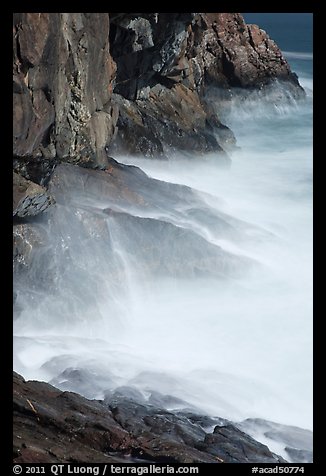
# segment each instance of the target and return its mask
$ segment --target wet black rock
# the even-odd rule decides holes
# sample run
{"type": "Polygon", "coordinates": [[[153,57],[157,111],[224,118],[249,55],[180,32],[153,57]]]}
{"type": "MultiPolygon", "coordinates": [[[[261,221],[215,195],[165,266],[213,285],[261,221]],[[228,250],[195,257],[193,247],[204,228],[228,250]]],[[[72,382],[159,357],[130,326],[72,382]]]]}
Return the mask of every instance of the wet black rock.
{"type": "Polygon", "coordinates": [[[238,463],[242,462],[251,463],[257,462],[257,456],[259,453],[259,461],[262,463],[270,463],[287,462],[282,458],[272,453],[268,448],[268,447],[256,441],[247,434],[241,431],[231,424],[224,426],[216,426],[213,433],[205,436],[204,443],[199,447],[202,449],[216,456],[224,462],[227,463],[238,463]]]}
{"type": "MultiPolygon", "coordinates": [[[[15,463],[64,463],[73,462],[82,463],[119,462],[194,463],[247,462],[279,462],[284,461],[270,452],[267,447],[257,442],[230,424],[222,427],[217,426],[212,434],[197,422],[194,413],[191,420],[189,413],[173,413],[153,406],[135,401],[135,392],[124,388],[117,391],[116,397],[105,401],[89,400],[74,393],[62,391],[44,382],[26,381],[14,372],[13,404],[14,412],[13,428],[14,444],[13,458],[15,463]],[[122,395],[129,392],[129,398],[122,395]]],[[[202,416],[198,415],[197,419],[201,422],[202,416]]]]}
{"type": "MultiPolygon", "coordinates": [[[[233,254],[210,242],[198,232],[198,221],[202,227],[207,216],[206,227],[221,236],[238,237],[246,234],[244,223],[211,209],[211,213],[207,215],[208,207],[194,190],[188,187],[152,179],[136,167],[124,166],[110,158],[110,165],[103,171],[90,170],[68,165],[64,165],[57,167],[49,184],[49,189],[56,199],[59,205],[72,206],[79,200],[80,213],[87,216],[87,207],[98,216],[99,228],[101,221],[107,234],[106,222],[110,231],[111,241],[118,233],[119,239],[119,246],[123,249],[127,259],[136,267],[141,266],[140,272],[149,275],[156,274],[166,276],[199,276],[236,277],[251,267],[256,265],[254,261],[244,256],[233,254]]],[[[91,227],[95,226],[93,218],[91,227]]]]}

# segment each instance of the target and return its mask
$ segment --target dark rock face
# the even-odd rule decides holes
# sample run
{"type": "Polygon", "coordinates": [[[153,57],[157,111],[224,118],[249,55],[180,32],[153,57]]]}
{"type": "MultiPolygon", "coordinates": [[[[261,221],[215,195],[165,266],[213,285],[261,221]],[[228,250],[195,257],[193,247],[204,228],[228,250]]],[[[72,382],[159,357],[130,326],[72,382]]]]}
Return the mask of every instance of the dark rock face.
{"type": "MultiPolygon", "coordinates": [[[[257,461],[257,455],[259,452],[259,461],[264,463],[277,462],[277,457],[271,453],[267,446],[263,445],[236,428],[232,425],[228,424],[228,425],[215,427],[213,434],[206,435],[203,446],[207,452],[214,454],[226,463],[239,463],[244,462],[249,463],[253,463],[257,461]]],[[[279,456],[278,461],[283,461],[279,456]]]]}
{"type": "Polygon", "coordinates": [[[103,159],[105,146],[112,138],[117,118],[117,110],[111,103],[112,82],[115,72],[115,66],[109,54],[109,16],[104,13],[18,13],[14,15],[14,100],[13,104],[14,138],[13,151],[15,156],[29,160],[40,158],[66,160],[75,160],[80,163],[99,162],[103,159]]]}
{"type": "Polygon", "coordinates": [[[198,222],[200,226],[219,234],[220,237],[239,240],[246,238],[247,231],[251,238],[255,232],[265,237],[267,236],[263,230],[210,207],[205,203],[203,194],[188,186],[166,182],[152,178],[136,166],[124,165],[110,157],[108,167],[104,170],[89,170],[68,164],[57,167],[49,183],[49,190],[58,204],[74,206],[75,198],[80,198],[80,204],[96,205],[102,197],[102,210],[107,217],[112,209],[111,216],[118,217],[119,213],[132,214],[140,218],[154,217],[172,223],[183,224],[185,228],[191,228],[192,221],[198,222]]]}
{"type": "Polygon", "coordinates": [[[201,95],[209,85],[220,87],[248,86],[260,87],[274,78],[283,79],[292,83],[300,89],[296,76],[292,73],[288,64],[276,44],[256,25],[246,25],[242,16],[236,13],[122,13],[111,15],[110,45],[112,54],[117,64],[117,73],[115,91],[128,99],[135,100],[147,93],[146,89],[151,88],[158,83],[171,87],[175,83],[181,83],[201,95]]]}
{"type": "Polygon", "coordinates": [[[201,416],[192,415],[192,421],[186,413],[174,414],[158,407],[134,401],[140,396],[129,391],[129,398],[125,397],[126,389],[105,402],[86,399],[74,393],[63,392],[48,384],[34,381],[25,382],[23,378],[14,373],[13,403],[14,413],[13,433],[14,437],[14,463],[27,463],[109,462],[186,463],[219,463],[230,460],[237,462],[259,461],[275,463],[285,461],[271,453],[266,446],[262,445],[230,424],[223,427],[216,427],[213,434],[205,431],[200,424],[201,416]],[[234,459],[227,455],[230,447],[234,453],[234,459]]]}
{"type": "Polygon", "coordinates": [[[124,460],[109,454],[119,452],[121,456],[133,445],[133,441],[125,430],[114,420],[110,411],[99,402],[87,400],[73,393],[62,392],[47,384],[39,382],[26,382],[15,373],[13,394],[14,402],[14,460],[18,462],[54,462],[58,461],[67,462],[118,462],[124,460]]]}
{"type": "MultiPolygon", "coordinates": [[[[208,122],[211,114],[201,100],[195,87],[191,87],[183,80],[189,67],[187,53],[193,17],[193,13],[161,13],[143,14],[129,13],[127,14],[111,14],[111,27],[110,42],[111,52],[117,64],[117,77],[114,91],[123,97],[116,96],[115,100],[120,104],[120,114],[118,122],[118,138],[116,146],[111,151],[116,149],[133,154],[164,156],[166,152],[176,149],[194,152],[224,151],[214,135],[214,127],[208,122]]],[[[221,126],[216,116],[216,130],[221,126]]],[[[233,139],[231,131],[228,136],[233,139]]],[[[226,160],[225,153],[221,156],[226,160]]]]}
{"type": "MultiPolygon", "coordinates": [[[[163,156],[170,148],[195,152],[222,151],[234,146],[234,138],[231,131],[219,121],[205,97],[212,88],[261,88],[275,79],[284,80],[295,97],[303,96],[303,91],[278,47],[266,34],[255,25],[246,25],[241,15],[234,13],[120,13],[111,15],[110,46],[112,55],[117,64],[117,74],[114,92],[119,94],[113,98],[120,106],[116,147],[111,148],[112,153],[118,150],[134,154],[163,156]]],[[[221,160],[227,160],[222,153],[221,160]]]]}
{"type": "Polygon", "coordinates": [[[153,276],[196,277],[205,277],[212,276],[222,278],[241,276],[244,271],[255,263],[244,256],[236,256],[209,242],[194,232],[165,221],[151,218],[142,218],[123,213],[114,212],[110,210],[108,213],[111,219],[109,223],[118,231],[119,236],[123,237],[121,243],[125,250],[130,250],[130,258],[136,258],[137,262],[147,264],[148,270],[153,276]]]}
{"type": "Polygon", "coordinates": [[[25,178],[14,172],[13,175],[13,215],[18,217],[35,216],[49,208],[54,203],[54,199],[49,194],[44,187],[25,179],[25,178]]]}

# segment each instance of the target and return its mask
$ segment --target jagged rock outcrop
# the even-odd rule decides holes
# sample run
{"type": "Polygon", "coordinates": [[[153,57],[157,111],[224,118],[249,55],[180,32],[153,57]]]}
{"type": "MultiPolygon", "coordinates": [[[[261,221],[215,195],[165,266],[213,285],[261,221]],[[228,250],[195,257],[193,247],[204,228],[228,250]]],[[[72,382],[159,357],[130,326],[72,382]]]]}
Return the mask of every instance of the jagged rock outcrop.
{"type": "Polygon", "coordinates": [[[111,15],[110,45],[112,54],[117,64],[117,73],[115,91],[128,99],[135,100],[143,95],[145,89],[159,83],[172,87],[174,83],[180,83],[202,95],[208,86],[223,87],[244,86],[260,87],[274,78],[287,80],[300,90],[296,75],[292,73],[288,64],[277,45],[256,25],[246,25],[241,14],[235,13],[125,13],[111,15]]]}
{"type": "Polygon", "coordinates": [[[285,81],[294,96],[299,97],[303,92],[282,53],[273,41],[257,25],[246,25],[241,14],[233,13],[113,13],[111,17],[110,44],[111,53],[117,65],[114,101],[120,105],[116,146],[111,148],[112,154],[118,150],[135,154],[163,156],[165,151],[182,150],[198,153],[211,151],[220,152],[233,146],[235,141],[232,132],[220,122],[216,113],[218,106],[213,108],[205,98],[212,88],[261,88],[276,79],[285,81]]]}
{"type": "Polygon", "coordinates": [[[246,25],[242,15],[235,13],[205,13],[195,16],[193,29],[193,40],[188,53],[192,67],[194,84],[205,89],[209,86],[230,87],[262,87],[274,79],[284,80],[293,86],[292,91],[298,95],[302,93],[296,75],[290,71],[290,66],[273,40],[262,30],[256,25],[246,25]],[[195,72],[197,68],[197,78],[195,72]]]}
{"type": "Polygon", "coordinates": [[[285,462],[282,458],[270,452],[268,448],[239,430],[229,422],[225,424],[217,420],[186,412],[173,413],[164,409],[145,402],[139,402],[139,392],[135,391],[126,393],[127,388],[119,392],[113,392],[110,397],[104,401],[89,400],[75,393],[64,392],[44,382],[26,381],[20,376],[14,373],[13,403],[14,413],[13,429],[14,445],[14,463],[87,463],[119,463],[185,463],[257,462],[274,463],[285,462]],[[216,424],[214,433],[204,427],[216,424]]]}
{"type": "Polygon", "coordinates": [[[165,157],[179,150],[195,153],[212,152],[217,152],[220,164],[226,166],[230,165],[230,159],[222,147],[232,146],[235,142],[234,136],[230,129],[223,125],[212,111],[205,110],[197,93],[181,84],[177,84],[170,88],[158,83],[148,91],[146,97],[132,101],[117,94],[113,94],[113,99],[119,106],[118,133],[116,141],[110,146],[110,153],[115,154],[123,153],[146,156],[165,157]]]}
{"type": "Polygon", "coordinates": [[[15,13],[14,17],[13,40],[14,51],[13,72],[14,166],[27,178],[41,182],[51,171],[54,164],[61,161],[77,163],[86,166],[106,166],[106,147],[111,145],[111,150],[151,156],[164,156],[176,149],[198,153],[212,151],[221,152],[222,163],[228,162],[222,149],[229,149],[235,142],[232,132],[222,123],[205,97],[209,88],[261,87],[276,78],[286,81],[296,95],[303,92],[276,44],[256,25],[246,25],[241,15],[232,13],[15,13]]]}

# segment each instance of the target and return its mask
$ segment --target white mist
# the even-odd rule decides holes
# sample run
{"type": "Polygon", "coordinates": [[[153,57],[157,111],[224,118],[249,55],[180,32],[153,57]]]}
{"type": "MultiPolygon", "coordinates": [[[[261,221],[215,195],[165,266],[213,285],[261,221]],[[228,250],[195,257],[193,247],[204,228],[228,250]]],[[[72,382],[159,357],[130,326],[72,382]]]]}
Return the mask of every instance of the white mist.
{"type": "MultiPolygon", "coordinates": [[[[120,157],[119,161],[139,165],[146,173],[161,180],[188,185],[204,193],[198,193],[210,206],[241,220],[251,223],[267,232],[241,240],[221,239],[203,228],[198,230],[206,239],[232,252],[253,258],[263,265],[247,273],[245,277],[231,280],[162,278],[147,279],[140,271],[142,263],[136,263],[131,249],[126,254],[117,231],[108,218],[108,228],[114,247],[114,261],[104,241],[94,239],[90,244],[69,218],[62,220],[59,206],[57,214],[61,233],[70,237],[69,254],[80,266],[80,273],[69,280],[69,290],[61,289],[58,297],[44,291],[40,295],[41,305],[33,309],[27,303],[15,324],[14,368],[28,378],[50,380],[69,367],[84,368],[96,375],[98,386],[91,393],[94,398],[101,398],[106,389],[121,385],[134,385],[145,393],[154,390],[179,397],[207,413],[238,421],[252,416],[312,429],[312,175],[311,100],[309,89],[307,102],[277,108],[264,104],[257,97],[243,107],[237,102],[227,122],[235,133],[240,149],[233,152],[231,169],[222,171],[216,164],[214,155],[196,159],[179,156],[168,162],[120,157]],[[121,286],[113,282],[108,270],[112,263],[122,272],[118,274],[121,286]],[[81,295],[87,292],[92,296],[86,307],[81,295]]],[[[60,249],[55,265],[68,272],[60,249]]],[[[161,210],[166,220],[177,220],[167,211],[161,210]]]]}

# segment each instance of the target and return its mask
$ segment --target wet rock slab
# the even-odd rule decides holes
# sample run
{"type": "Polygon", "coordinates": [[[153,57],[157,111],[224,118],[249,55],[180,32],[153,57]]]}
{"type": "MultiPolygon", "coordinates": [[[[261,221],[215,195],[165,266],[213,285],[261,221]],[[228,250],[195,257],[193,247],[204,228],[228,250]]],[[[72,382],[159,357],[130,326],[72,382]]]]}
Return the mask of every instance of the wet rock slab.
{"type": "Polygon", "coordinates": [[[14,410],[13,431],[13,457],[15,463],[100,462],[121,462],[194,463],[247,462],[266,462],[277,463],[285,460],[270,452],[266,446],[259,443],[229,423],[225,426],[216,426],[213,433],[206,432],[198,422],[203,422],[203,417],[180,412],[176,414],[155,406],[135,401],[140,398],[137,393],[123,389],[103,401],[89,400],[74,393],[62,391],[44,382],[26,381],[14,372],[13,381],[13,406],[14,410]]]}
{"type": "Polygon", "coordinates": [[[49,184],[49,188],[59,204],[84,207],[87,213],[97,213],[99,220],[107,220],[111,236],[119,235],[119,247],[123,249],[133,263],[141,263],[142,270],[147,269],[146,273],[168,276],[198,276],[233,277],[238,276],[256,264],[254,261],[244,256],[233,254],[206,240],[198,231],[204,222],[209,229],[221,236],[233,236],[238,238],[244,232],[246,227],[243,223],[207,207],[194,189],[181,185],[168,183],[150,178],[137,167],[123,165],[109,158],[109,166],[103,171],[89,170],[70,165],[64,165],[57,167],[49,184]]]}

